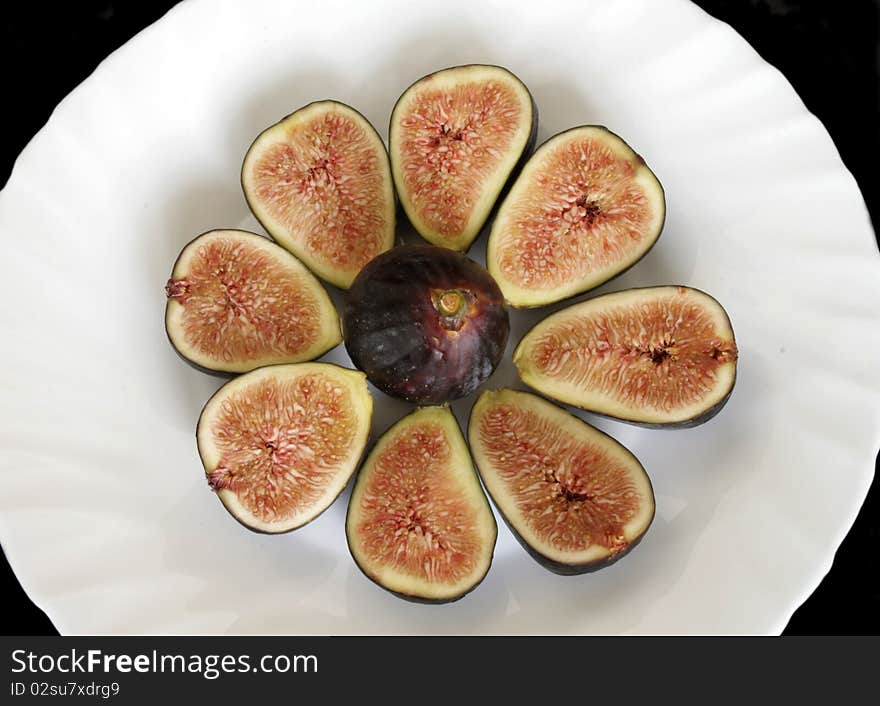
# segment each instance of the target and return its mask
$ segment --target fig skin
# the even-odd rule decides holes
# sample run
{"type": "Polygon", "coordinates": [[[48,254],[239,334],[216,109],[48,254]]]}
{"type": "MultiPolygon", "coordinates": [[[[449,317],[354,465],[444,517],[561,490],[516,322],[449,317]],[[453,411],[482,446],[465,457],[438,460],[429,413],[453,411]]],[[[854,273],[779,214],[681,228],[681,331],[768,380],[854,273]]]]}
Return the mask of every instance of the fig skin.
{"type": "MultiPolygon", "coordinates": [[[[612,565],[630,553],[642,540],[647,532],[647,530],[631,542],[625,548],[614,555],[582,564],[568,564],[553,560],[541,553],[520,535],[505,515],[500,510],[493,497],[493,503],[503,521],[522,548],[544,569],[561,576],[577,576],[592,573],[612,565]]],[[[654,514],[652,514],[651,523],[653,522],[654,514]]]]}
{"type": "Polygon", "coordinates": [[[166,337],[178,358],[194,370],[223,380],[228,380],[238,376],[243,373],[213,370],[200,365],[190,360],[180,353],[173,344],[166,328],[166,337]]]}
{"type": "Polygon", "coordinates": [[[381,149],[386,181],[386,194],[390,207],[388,233],[379,253],[386,252],[397,244],[396,221],[399,208],[399,202],[391,170],[387,146],[371,121],[358,110],[350,105],[338,100],[326,98],[312,101],[292,111],[264,129],[255,137],[246,150],[239,176],[240,185],[249,209],[254,217],[272,238],[276,242],[296,256],[314,275],[324,282],[343,291],[347,289],[354,277],[349,271],[336,271],[314,262],[304,254],[298,246],[289,245],[282,241],[287,237],[276,236],[274,229],[266,217],[261,218],[259,213],[260,209],[246,182],[246,170],[250,156],[262,138],[274,129],[283,124],[296,114],[323,106],[338,106],[358,117],[366,126],[381,149]]]}
{"type": "MultiPolygon", "coordinates": [[[[533,153],[522,164],[517,171],[517,178],[512,180],[507,184],[503,198],[499,198],[495,205],[493,216],[490,222],[490,237],[487,243],[486,262],[491,274],[496,265],[492,256],[494,246],[491,229],[495,226],[496,217],[504,206],[523,169],[532,158],[537,158],[550,143],[564,137],[570,133],[588,128],[592,128],[603,131],[625,145],[634,154],[634,161],[651,173],[660,193],[662,204],[662,211],[657,231],[646,250],[640,254],[630,263],[601,280],[559,297],[552,294],[537,297],[533,302],[512,302],[506,298],[508,306],[517,310],[528,310],[561,303],[571,303],[573,299],[598,288],[631,269],[651,252],[662,235],[665,225],[667,208],[665,190],[660,180],[638,152],[633,149],[622,137],[602,124],[586,124],[572,127],[551,136],[535,148],[533,153]]],[[[496,282],[499,278],[493,272],[496,282]]]]}
{"type": "Polygon", "coordinates": [[[551,559],[529,544],[518,532],[496,503],[494,497],[490,495],[496,509],[507,527],[520,545],[540,566],[553,573],[563,576],[577,576],[592,573],[612,565],[630,553],[642,540],[653,522],[656,512],[656,507],[652,513],[652,517],[645,531],[635,539],[627,544],[625,548],[613,555],[600,559],[580,564],[569,564],[551,559]]]}
{"type": "MultiPolygon", "coordinates": [[[[571,565],[553,561],[538,552],[522,539],[516,532],[512,530],[518,541],[526,550],[541,566],[555,574],[565,576],[576,576],[594,572],[612,565],[627,555],[642,541],[644,533],[631,542],[622,550],[613,556],[600,560],[578,565],[571,565]]],[[[506,526],[511,527],[510,523],[505,519],[506,526]]]]}
{"type": "MultiPolygon", "coordinates": [[[[304,527],[320,517],[332,506],[352,483],[357,474],[358,469],[369,451],[369,443],[365,443],[354,463],[355,470],[346,482],[327,504],[324,508],[305,521],[294,527],[271,530],[258,527],[249,524],[230,508],[219,493],[216,494],[227,513],[240,525],[251,532],[258,534],[277,536],[292,533],[304,527]]],[[[204,466],[204,452],[198,432],[206,412],[215,398],[224,393],[225,383],[213,393],[204,404],[199,414],[194,433],[198,455],[200,460],[204,466]]],[[[335,363],[310,361],[302,363],[270,365],[239,375],[229,377],[240,377],[259,370],[269,370],[282,367],[319,365],[328,368],[335,368],[347,373],[356,372],[335,363]]],[[[368,431],[372,423],[373,411],[373,405],[371,403],[364,424],[368,431]]]]}
{"type": "MultiPolygon", "coordinates": [[[[442,605],[458,602],[477,588],[489,573],[494,560],[494,550],[497,544],[497,523],[486,498],[486,491],[480,480],[475,468],[466,439],[448,405],[441,405],[427,408],[444,409],[448,411],[455,425],[454,433],[458,435],[460,442],[467,453],[473,476],[473,481],[483,495],[489,511],[487,516],[492,525],[493,533],[492,546],[485,569],[470,586],[461,592],[452,596],[436,599],[392,589],[377,580],[358,559],[353,547],[349,522],[352,515],[354,489],[348,504],[345,521],[345,533],[348,550],[355,564],[365,577],[385,591],[408,602],[425,605],[442,605]]],[[[391,424],[382,433],[365,454],[351,484],[356,489],[366,466],[371,460],[381,440],[401,426],[405,426],[413,417],[426,408],[418,407],[391,424]]]]}
{"type": "MultiPolygon", "coordinates": [[[[606,418],[624,422],[632,425],[650,429],[655,429],[676,430],[693,428],[701,425],[707,422],[713,418],[724,408],[731,396],[733,391],[733,383],[730,389],[727,393],[720,401],[703,412],[689,419],[678,422],[666,424],[655,424],[643,422],[638,422],[600,413],[593,413],[606,418]]],[[[736,378],[734,373],[734,385],[736,378]]]]}
{"type": "MultiPolygon", "coordinates": [[[[216,233],[224,233],[259,238],[274,247],[279,248],[285,257],[293,258],[314,281],[314,285],[322,297],[328,297],[325,287],[296,256],[284,249],[272,240],[252,232],[239,229],[210,229],[199,234],[186,243],[181,249],[172,266],[171,271],[172,277],[185,253],[195,243],[206,236],[216,233]]],[[[191,368],[201,373],[228,380],[250,371],[248,370],[233,371],[206,367],[185,356],[178,348],[172,338],[169,328],[169,309],[166,296],[166,306],[163,318],[166,338],[177,356],[191,368]]],[[[338,330],[335,336],[327,340],[308,360],[314,360],[324,355],[342,342],[341,323],[337,312],[336,317],[338,330]]],[[[259,364],[250,370],[265,366],[259,364]]],[[[328,300],[329,305],[335,310],[335,306],[328,300]]],[[[279,362],[274,364],[293,364],[279,362]]]]}
{"type": "Polygon", "coordinates": [[[468,395],[494,372],[503,355],[509,333],[509,317],[500,291],[486,270],[463,254],[439,246],[416,245],[398,247],[377,257],[362,269],[346,296],[342,319],[344,345],[355,367],[365,372],[372,383],[385,393],[417,404],[439,404],[468,395]],[[461,292],[463,313],[457,318],[444,317],[435,298],[439,292],[461,292]]]}
{"type": "MultiPolygon", "coordinates": [[[[734,364],[732,377],[726,393],[716,402],[685,419],[668,422],[654,422],[632,419],[622,415],[616,415],[582,405],[573,400],[555,396],[538,388],[523,380],[538,395],[554,403],[566,405],[589,412],[598,416],[642,428],[661,430],[676,430],[694,428],[711,420],[722,410],[729,400],[734,390],[738,372],[738,365],[734,364]]],[[[570,305],[555,312],[551,316],[560,314],[583,303],[630,292],[668,288],[682,289],[694,292],[705,297],[716,305],[720,313],[723,313],[725,325],[730,332],[732,342],[736,345],[735,333],[727,311],[713,296],[700,289],[684,285],[658,285],[644,288],[635,287],[608,293],[570,305]]],[[[524,344],[532,332],[551,317],[548,317],[536,324],[522,336],[514,351],[513,360],[521,379],[523,379],[522,370],[518,362],[525,349],[524,344]]]]}
{"type": "MultiPolygon", "coordinates": [[[[628,554],[639,545],[651,526],[656,515],[656,498],[651,505],[651,514],[640,534],[627,543],[626,547],[611,555],[582,563],[567,563],[553,559],[528,542],[519,532],[503,510],[496,497],[484,481],[483,486],[495,509],[518,543],[539,565],[555,574],[566,576],[581,575],[594,572],[612,565],[628,554]]],[[[538,398],[574,419],[581,425],[588,427],[618,446],[624,448],[642,469],[651,497],[655,498],[652,482],[641,463],[630,451],[607,433],[589,424],[579,417],[552,401],[536,393],[514,390],[512,391],[538,398]]],[[[476,424],[475,411],[481,400],[492,393],[503,392],[505,387],[497,390],[484,390],[471,409],[468,421],[468,435],[470,446],[474,447],[472,440],[476,424]]],[[[474,453],[474,464],[479,467],[474,453]]]]}
{"type": "MultiPolygon", "coordinates": [[[[726,405],[732,394],[736,379],[736,373],[734,373],[734,382],[724,397],[706,410],[688,419],[679,422],[663,423],[655,423],[631,420],[621,416],[616,416],[577,405],[572,403],[564,402],[563,403],[602,418],[645,429],[675,431],[697,427],[713,419],[726,405]]],[[[534,393],[551,402],[558,404],[562,402],[534,388],[534,393]]]]}
{"type": "MultiPolygon", "coordinates": [[[[440,73],[462,69],[480,68],[499,69],[513,76],[523,87],[529,98],[532,118],[529,134],[520,156],[508,175],[491,208],[472,239],[461,247],[452,247],[439,244],[425,238],[426,241],[439,247],[444,247],[465,253],[470,249],[474,242],[487,232],[495,217],[501,204],[535,149],[539,125],[539,108],[529,88],[516,74],[506,67],[494,64],[473,63],[471,64],[461,64],[436,70],[425,75],[412,82],[400,95],[393,106],[389,123],[389,158],[392,164],[392,178],[397,157],[392,155],[391,138],[397,110],[402,100],[420,83],[440,73]]],[[[421,231],[409,216],[399,195],[400,188],[395,180],[399,216],[406,220],[417,233],[422,237],[421,231]]]]}

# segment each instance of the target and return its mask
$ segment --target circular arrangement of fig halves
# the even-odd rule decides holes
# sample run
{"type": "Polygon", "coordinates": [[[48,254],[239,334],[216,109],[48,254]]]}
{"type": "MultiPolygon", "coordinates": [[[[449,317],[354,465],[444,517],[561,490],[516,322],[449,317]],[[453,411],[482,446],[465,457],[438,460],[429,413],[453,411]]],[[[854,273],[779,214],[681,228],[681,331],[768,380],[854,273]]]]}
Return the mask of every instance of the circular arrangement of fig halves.
{"type": "Polygon", "coordinates": [[[635,264],[657,242],[665,222],[665,192],[648,165],[621,137],[598,125],[577,126],[551,137],[533,152],[538,128],[537,106],[523,80],[498,65],[465,65],[434,72],[409,85],[392,108],[387,148],[366,117],[340,101],[311,102],[259,133],[244,158],[240,177],[246,202],[271,238],[235,229],[204,232],[182,248],[166,285],[165,329],[176,352],[197,369],[233,377],[206,402],[197,424],[197,447],[208,485],[231,515],[251,531],[274,534],[296,530],[320,515],[355,477],[345,522],[345,538],[353,560],[366,577],[394,595],[417,602],[444,603],[460,599],[482,582],[492,563],[498,529],[491,504],[529,555],[555,574],[582,574],[616,563],[641,541],[655,517],[655,496],[648,474],[630,449],[554,402],[635,425],[667,429],[697,426],[717,414],[733,392],[739,354],[729,317],[719,302],[702,291],[682,285],[651,286],[603,294],[562,308],[535,324],[517,344],[512,361],[522,382],[544,396],[510,388],[484,389],[507,349],[512,309],[549,305],[593,289],[635,264]],[[363,459],[370,436],[374,394],[388,394],[419,406],[384,432],[363,459]],[[394,246],[398,203],[415,230],[428,244],[394,246]],[[465,438],[448,403],[476,393],[465,438]],[[343,341],[355,370],[315,361],[343,341]],[[464,254],[481,232],[488,232],[485,268],[464,254]],[[344,290],[341,317],[319,278],[344,290]]]}

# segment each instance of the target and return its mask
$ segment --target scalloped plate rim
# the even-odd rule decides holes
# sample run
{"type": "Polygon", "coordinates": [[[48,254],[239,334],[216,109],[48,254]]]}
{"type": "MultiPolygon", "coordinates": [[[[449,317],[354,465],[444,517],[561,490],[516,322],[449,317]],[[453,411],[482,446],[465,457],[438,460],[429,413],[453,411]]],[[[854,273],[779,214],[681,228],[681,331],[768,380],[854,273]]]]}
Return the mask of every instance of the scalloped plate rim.
{"type": "MultiPolygon", "coordinates": [[[[193,12],[195,7],[203,7],[208,4],[203,0],[190,0],[171,8],[160,18],[142,30],[102,60],[88,76],[59,102],[45,123],[29,141],[15,160],[7,185],[14,182],[24,160],[30,158],[50,130],[58,125],[68,104],[79,94],[83,85],[100,80],[111,66],[123,56],[130,54],[141,45],[172,25],[178,14],[184,11],[193,12]]],[[[810,579],[804,582],[800,595],[792,598],[788,607],[782,610],[772,632],[781,632],[794,612],[816,588],[831,568],[837,549],[852,526],[863,504],[874,475],[874,460],[880,448],[880,431],[873,442],[873,456],[866,461],[861,479],[861,493],[851,498],[849,515],[839,523],[840,530],[835,538],[826,543],[834,548],[814,563],[815,568],[810,579]]],[[[0,525],[4,539],[0,540],[9,562],[29,597],[44,611],[52,622],[62,633],[73,632],[73,623],[61,608],[42,598],[40,589],[26,577],[22,578],[19,569],[28,562],[18,554],[18,547],[8,541],[5,529],[11,518],[0,514],[0,525]]],[[[800,103],[800,110],[820,124],[827,138],[833,142],[818,117],[806,107],[786,77],[774,66],[769,65],[800,103]]],[[[722,26],[737,37],[759,60],[764,61],[747,42],[728,24],[713,17],[698,7],[693,7],[704,15],[706,21],[722,26]]],[[[861,192],[855,178],[840,159],[840,169],[847,174],[855,188],[861,192]]],[[[862,207],[870,228],[869,215],[862,196],[862,207]]]]}

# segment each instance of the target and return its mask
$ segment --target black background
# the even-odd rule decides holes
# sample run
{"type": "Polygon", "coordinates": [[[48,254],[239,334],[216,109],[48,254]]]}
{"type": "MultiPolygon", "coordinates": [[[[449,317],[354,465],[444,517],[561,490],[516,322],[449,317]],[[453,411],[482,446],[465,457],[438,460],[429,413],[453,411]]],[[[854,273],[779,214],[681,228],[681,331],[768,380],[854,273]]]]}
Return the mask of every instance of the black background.
{"type": "MultiPolygon", "coordinates": [[[[876,230],[880,205],[874,175],[880,155],[880,69],[878,35],[880,0],[698,0],[697,5],[733,26],[766,60],[784,72],[808,107],[826,125],[847,167],[853,172],[863,192],[876,230]]],[[[40,3],[22,3],[4,11],[0,52],[4,91],[3,134],[0,146],[0,184],[6,184],[15,157],[46,121],[55,105],[94,70],[102,59],[170,8],[174,2],[91,2],[82,0],[48,7],[40,3]]],[[[793,616],[784,634],[880,634],[880,501],[876,478],[857,520],[837,553],[832,569],[817,590],[793,616]]],[[[49,620],[25,595],[4,558],[0,567],[0,595],[4,595],[3,634],[57,635],[49,620]]]]}

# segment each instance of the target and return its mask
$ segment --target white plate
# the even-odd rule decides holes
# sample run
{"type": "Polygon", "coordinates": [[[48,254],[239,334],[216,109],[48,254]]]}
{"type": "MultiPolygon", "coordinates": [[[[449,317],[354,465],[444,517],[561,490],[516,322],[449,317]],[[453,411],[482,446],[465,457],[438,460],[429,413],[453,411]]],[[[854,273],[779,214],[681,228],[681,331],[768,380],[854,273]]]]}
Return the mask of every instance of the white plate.
{"type": "MultiPolygon", "coordinates": [[[[215,2],[186,2],[118,51],[63,103],[21,156],[0,199],[2,339],[0,350],[1,539],[22,585],[64,633],[777,633],[822,578],[867,492],[880,439],[880,326],[880,260],[861,195],[828,136],[777,70],[764,63],[734,31],[683,0],[538,2],[517,11],[502,2],[215,2]],[[163,286],[179,248],[199,232],[219,226],[259,229],[247,209],[237,181],[242,156],[259,130],[314,98],[335,97],[361,110],[384,135],[393,101],[411,81],[436,68],[469,62],[506,64],[530,86],[541,112],[540,140],[577,123],[606,123],[645,157],[666,187],[669,209],[664,235],[643,262],[599,291],[681,282],[715,294],[732,317],[741,351],[738,386],[723,413],[698,429],[668,433],[597,421],[639,456],[654,481],[659,515],[639,548],[616,566],[582,577],[556,577],[533,563],[502,526],[492,569],[483,585],[459,603],[434,607],[404,603],[364,579],[348,555],[342,530],[347,494],[314,523],[288,536],[260,536],[243,531],[208,490],[196,452],[193,430],[200,408],[220,382],[184,366],[165,340],[163,286]]],[[[377,394],[374,436],[407,408],[377,394]]],[[[508,353],[540,312],[517,315],[508,353]]],[[[490,383],[508,385],[516,379],[508,360],[490,383]]],[[[347,363],[341,346],[326,358],[347,363]]],[[[471,399],[454,406],[463,420],[471,399]]],[[[484,239],[470,251],[482,259],[484,239]]]]}

